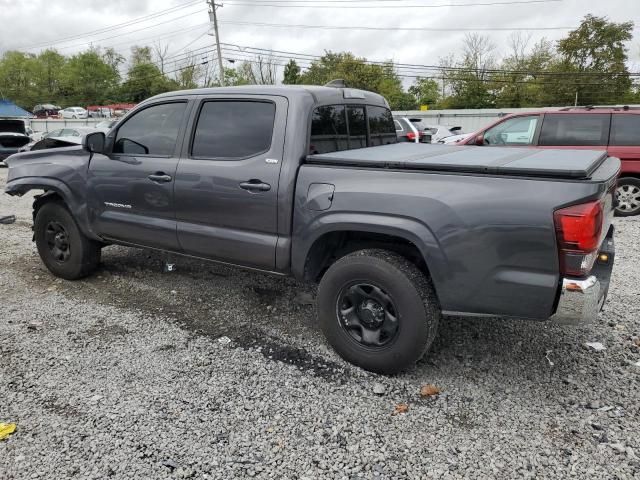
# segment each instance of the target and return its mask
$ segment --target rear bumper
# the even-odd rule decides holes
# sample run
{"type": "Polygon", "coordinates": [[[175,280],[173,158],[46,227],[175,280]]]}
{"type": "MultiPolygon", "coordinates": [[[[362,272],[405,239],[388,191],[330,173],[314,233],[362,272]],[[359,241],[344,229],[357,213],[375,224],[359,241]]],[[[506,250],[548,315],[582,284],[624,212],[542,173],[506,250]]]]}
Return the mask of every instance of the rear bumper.
{"type": "Polygon", "coordinates": [[[599,257],[590,275],[585,278],[563,278],[556,312],[550,319],[558,323],[575,325],[585,323],[590,323],[596,320],[598,314],[603,308],[608,293],[610,280],[615,254],[615,247],[613,239],[613,226],[600,248],[599,257]]]}

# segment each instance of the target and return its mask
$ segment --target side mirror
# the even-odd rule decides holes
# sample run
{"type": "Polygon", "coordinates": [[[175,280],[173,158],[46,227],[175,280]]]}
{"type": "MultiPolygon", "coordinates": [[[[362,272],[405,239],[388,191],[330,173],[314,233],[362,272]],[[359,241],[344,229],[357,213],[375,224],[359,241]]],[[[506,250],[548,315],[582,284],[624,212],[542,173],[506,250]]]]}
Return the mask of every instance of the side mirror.
{"type": "Polygon", "coordinates": [[[482,134],[478,134],[480,135],[477,135],[474,141],[474,144],[478,146],[483,146],[484,144],[484,135],[482,134]]]}
{"type": "Polygon", "coordinates": [[[103,153],[105,146],[105,140],[106,138],[104,132],[93,132],[85,136],[82,142],[82,147],[89,152],[94,153],[103,153]]]}

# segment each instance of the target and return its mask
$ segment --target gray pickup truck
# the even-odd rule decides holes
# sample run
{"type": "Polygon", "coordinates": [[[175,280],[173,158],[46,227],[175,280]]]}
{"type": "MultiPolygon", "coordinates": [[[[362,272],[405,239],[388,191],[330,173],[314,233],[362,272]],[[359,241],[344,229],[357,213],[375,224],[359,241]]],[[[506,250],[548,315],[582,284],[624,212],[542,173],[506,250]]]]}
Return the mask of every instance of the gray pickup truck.
{"type": "Polygon", "coordinates": [[[106,134],[99,132],[88,135],[81,146],[21,153],[10,157],[6,193],[20,196],[35,188],[46,191],[34,201],[34,239],[43,262],[53,274],[71,280],[86,276],[99,266],[101,247],[114,244],[148,248],[231,264],[319,283],[317,302],[319,324],[331,345],[344,359],[372,371],[390,374],[410,367],[429,349],[443,315],[501,316],[569,322],[594,320],[606,297],[614,256],[612,220],[615,182],[621,162],[600,152],[586,151],[483,148],[397,143],[393,117],[383,96],[349,88],[285,86],[184,90],[160,95],[142,103],[106,134]]]}

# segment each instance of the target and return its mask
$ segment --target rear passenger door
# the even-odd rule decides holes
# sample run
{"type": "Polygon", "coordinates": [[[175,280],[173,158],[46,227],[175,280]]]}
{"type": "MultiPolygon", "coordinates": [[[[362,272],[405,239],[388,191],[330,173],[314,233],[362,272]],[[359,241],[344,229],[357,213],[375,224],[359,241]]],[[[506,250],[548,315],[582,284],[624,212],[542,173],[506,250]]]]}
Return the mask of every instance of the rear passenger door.
{"type": "Polygon", "coordinates": [[[269,96],[224,96],[220,95],[201,100],[190,123],[191,135],[178,166],[175,185],[176,214],[178,238],[183,251],[188,254],[268,270],[274,270],[278,232],[277,217],[278,183],[283,156],[288,103],[285,97],[269,96]]]}

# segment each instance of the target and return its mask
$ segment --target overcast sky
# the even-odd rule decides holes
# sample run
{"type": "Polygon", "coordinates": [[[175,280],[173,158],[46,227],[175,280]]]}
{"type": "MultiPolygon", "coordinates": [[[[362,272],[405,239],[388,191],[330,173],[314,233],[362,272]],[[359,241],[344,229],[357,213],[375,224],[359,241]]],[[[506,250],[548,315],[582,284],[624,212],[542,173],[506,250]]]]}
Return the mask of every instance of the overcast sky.
{"type": "MultiPolygon", "coordinates": [[[[427,65],[437,64],[440,58],[459,51],[465,32],[445,29],[475,29],[491,38],[499,54],[506,52],[510,31],[490,29],[527,28],[533,43],[543,37],[553,40],[563,37],[569,30],[534,30],[541,27],[575,27],[586,14],[606,16],[615,21],[637,20],[636,37],[630,48],[630,64],[640,70],[640,0],[565,0],[523,4],[485,5],[510,0],[392,0],[386,1],[340,0],[301,0],[295,4],[290,0],[227,0],[219,11],[221,43],[300,53],[320,55],[326,50],[349,51],[372,60],[393,60],[401,63],[427,65]],[[328,26],[391,27],[437,29],[442,31],[383,31],[314,29],[295,27],[288,28],[226,23],[236,22],[328,26]],[[476,4],[472,6],[425,8],[419,6],[476,4]],[[393,8],[334,8],[342,6],[389,6],[393,8]],[[331,8],[312,8],[322,4],[331,8]]],[[[50,46],[67,55],[88,48],[90,44],[114,48],[127,56],[131,45],[161,43],[169,45],[169,55],[180,61],[186,50],[195,50],[200,58],[213,56],[205,50],[216,41],[209,34],[206,1],[166,0],[0,0],[0,53],[10,49],[26,49],[35,53],[50,46]],[[109,27],[188,3],[170,13],[139,21],[115,30],[105,30],[109,27]]],[[[226,47],[223,57],[230,59],[245,58],[247,54],[233,53],[234,47],[226,47]]]]}

